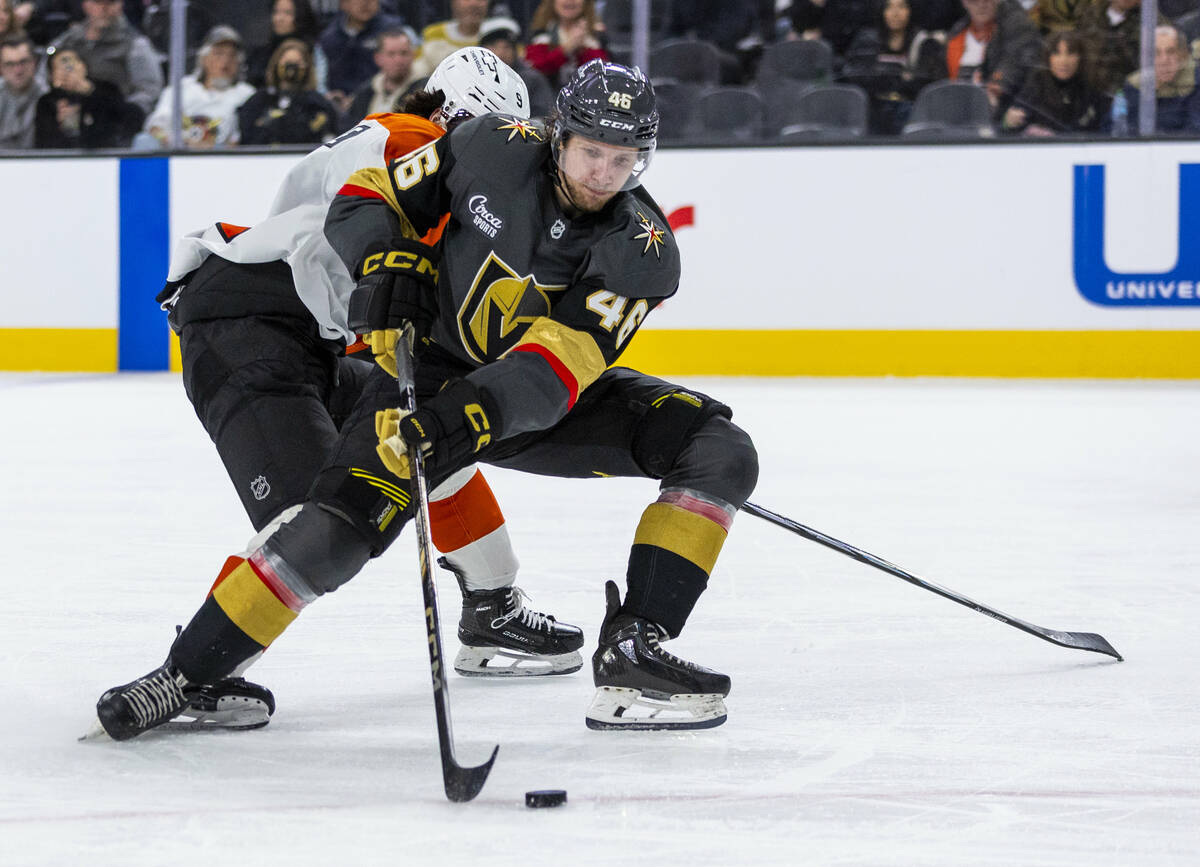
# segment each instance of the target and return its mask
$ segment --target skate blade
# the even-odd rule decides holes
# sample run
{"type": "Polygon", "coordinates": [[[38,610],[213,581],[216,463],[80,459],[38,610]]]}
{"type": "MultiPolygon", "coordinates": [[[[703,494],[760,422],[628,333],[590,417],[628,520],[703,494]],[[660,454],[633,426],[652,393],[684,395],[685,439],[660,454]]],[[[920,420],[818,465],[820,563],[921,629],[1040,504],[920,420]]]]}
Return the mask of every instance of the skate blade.
{"type": "Polygon", "coordinates": [[[77,738],[78,742],[94,741],[99,740],[112,740],[99,721],[98,717],[94,717],[92,725],[84,734],[77,738]]]}
{"type": "Polygon", "coordinates": [[[178,717],[160,726],[169,729],[194,731],[219,729],[238,730],[250,730],[264,727],[270,722],[270,715],[265,705],[253,701],[233,703],[226,703],[224,698],[215,709],[199,709],[192,707],[185,709],[178,717]]]}
{"type": "Polygon", "coordinates": [[[656,699],[645,696],[638,689],[603,686],[598,688],[585,717],[587,728],[594,730],[628,730],[632,731],[693,730],[712,728],[722,725],[727,719],[727,712],[721,694],[676,694],[667,699],[656,699]]]}
{"type": "Polygon", "coordinates": [[[580,670],[582,663],[581,655],[575,651],[552,656],[542,656],[493,647],[471,647],[463,644],[454,659],[454,669],[460,676],[501,678],[522,677],[535,677],[570,674],[580,670]]]}

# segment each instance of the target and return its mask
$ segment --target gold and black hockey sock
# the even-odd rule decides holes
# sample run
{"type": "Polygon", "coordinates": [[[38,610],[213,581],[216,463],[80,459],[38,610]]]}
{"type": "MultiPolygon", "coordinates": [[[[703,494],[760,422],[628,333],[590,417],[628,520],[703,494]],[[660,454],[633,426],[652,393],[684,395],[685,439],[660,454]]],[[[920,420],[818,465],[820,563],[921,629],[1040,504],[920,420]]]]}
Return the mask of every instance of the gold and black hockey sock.
{"type": "Polygon", "coordinates": [[[293,582],[285,581],[272,558],[261,549],[248,558],[230,557],[205,601],[176,641],[172,649],[172,659],[186,677],[195,683],[210,683],[217,679],[228,676],[246,660],[265,649],[286,629],[314,596],[304,591],[297,593],[293,582]]]}
{"type": "Polygon", "coordinates": [[[679,489],[664,490],[658,501],[647,507],[639,523],[630,555],[627,574],[628,591],[622,608],[627,612],[660,624],[672,637],[679,634],[704,589],[727,535],[735,511],[732,507],[690,491],[679,489]]]}

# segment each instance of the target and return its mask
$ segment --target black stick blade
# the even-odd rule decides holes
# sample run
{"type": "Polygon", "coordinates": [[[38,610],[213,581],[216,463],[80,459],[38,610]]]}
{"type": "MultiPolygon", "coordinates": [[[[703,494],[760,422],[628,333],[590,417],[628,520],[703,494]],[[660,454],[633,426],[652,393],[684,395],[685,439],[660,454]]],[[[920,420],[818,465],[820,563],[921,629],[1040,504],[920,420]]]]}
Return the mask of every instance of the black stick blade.
{"type": "Polygon", "coordinates": [[[445,792],[448,799],[454,802],[466,802],[475,798],[484,786],[497,755],[499,747],[497,744],[488,760],[483,765],[472,767],[459,766],[453,759],[443,760],[443,772],[445,792]]]}
{"type": "Polygon", "coordinates": [[[1103,636],[1093,633],[1062,632],[1051,630],[1045,630],[1047,637],[1053,642],[1062,646],[1101,653],[1112,657],[1118,661],[1123,661],[1123,657],[1103,636]]]}

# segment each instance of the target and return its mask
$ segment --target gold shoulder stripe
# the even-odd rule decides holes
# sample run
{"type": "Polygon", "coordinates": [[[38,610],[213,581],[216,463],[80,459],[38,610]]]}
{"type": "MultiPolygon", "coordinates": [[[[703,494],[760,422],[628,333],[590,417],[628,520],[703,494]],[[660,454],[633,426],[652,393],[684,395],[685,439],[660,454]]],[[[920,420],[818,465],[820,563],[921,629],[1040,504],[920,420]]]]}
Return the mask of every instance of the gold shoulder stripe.
{"type": "Polygon", "coordinates": [[[347,181],[347,184],[355,185],[379,194],[400,219],[402,232],[405,237],[415,239],[420,237],[399,204],[392,181],[390,172],[386,169],[381,167],[367,167],[356,170],[347,181]]]}
{"type": "Polygon", "coordinates": [[[554,355],[569,371],[576,381],[578,393],[581,393],[603,373],[607,366],[600,349],[594,338],[585,332],[574,329],[547,317],[538,317],[521,338],[520,345],[533,344],[544,348],[554,355]]]}

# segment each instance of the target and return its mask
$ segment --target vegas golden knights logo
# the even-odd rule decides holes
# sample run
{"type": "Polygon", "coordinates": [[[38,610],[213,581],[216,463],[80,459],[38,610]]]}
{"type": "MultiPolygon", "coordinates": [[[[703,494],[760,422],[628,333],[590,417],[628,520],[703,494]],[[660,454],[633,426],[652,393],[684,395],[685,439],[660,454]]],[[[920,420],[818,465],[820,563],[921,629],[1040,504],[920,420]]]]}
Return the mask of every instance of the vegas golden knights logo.
{"type": "Polygon", "coordinates": [[[553,294],[567,289],[565,285],[541,285],[535,282],[533,275],[520,276],[494,253],[490,252],[477,274],[457,317],[462,344],[475,360],[482,363],[495,359],[514,346],[535,319],[549,315],[553,302],[553,294]]]}

